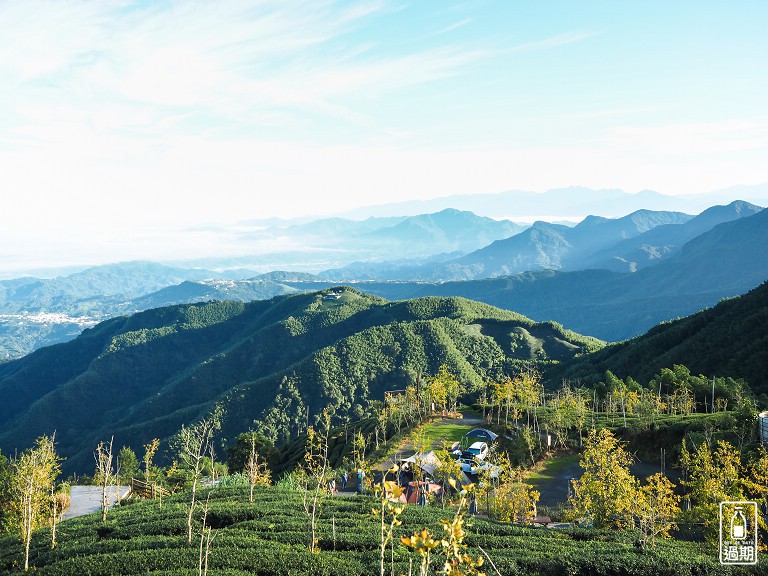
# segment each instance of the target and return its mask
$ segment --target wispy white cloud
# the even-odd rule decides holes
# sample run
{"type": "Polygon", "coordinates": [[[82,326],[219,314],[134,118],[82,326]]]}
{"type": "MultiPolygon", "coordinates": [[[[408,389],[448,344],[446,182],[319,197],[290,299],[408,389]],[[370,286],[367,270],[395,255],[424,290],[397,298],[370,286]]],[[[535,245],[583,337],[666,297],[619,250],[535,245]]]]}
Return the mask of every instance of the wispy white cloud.
{"type": "MultiPolygon", "coordinates": [[[[746,80],[740,88],[746,106],[732,112],[733,121],[715,123],[660,86],[662,97],[648,98],[624,85],[609,65],[596,82],[577,83],[582,77],[566,50],[601,57],[617,36],[613,29],[597,32],[607,19],[581,17],[566,34],[556,20],[500,22],[493,10],[502,4],[471,2],[439,9],[439,18],[423,3],[405,4],[396,0],[353,2],[330,0],[166,0],[159,2],[124,0],[0,0],[0,233],[18,245],[26,245],[27,230],[81,231],[83,237],[120,233],[250,217],[338,211],[367,204],[455,193],[492,192],[514,187],[537,190],[574,184],[596,187],[652,188],[673,192],[729,186],[737,174],[740,181],[765,181],[766,119],[750,119],[748,110],[761,110],[760,85],[746,80]],[[669,124],[674,110],[686,110],[688,123],[669,124]]],[[[734,97],[713,92],[699,110],[722,103],[719,118],[730,118],[734,97]]],[[[644,63],[645,45],[622,53],[644,63]]]]}
{"type": "Polygon", "coordinates": [[[347,106],[349,100],[394,92],[457,74],[483,54],[455,47],[433,48],[402,55],[372,54],[374,46],[344,39],[344,35],[365,20],[392,8],[386,2],[367,2],[348,7],[331,2],[295,2],[227,0],[212,2],[176,2],[144,5],[121,2],[84,2],[73,0],[50,4],[32,1],[0,5],[0,28],[13,31],[0,37],[0,75],[7,90],[0,100],[8,112],[1,122],[12,127],[49,122],[54,118],[76,118],[92,127],[145,131],[167,130],[176,123],[190,127],[190,116],[225,129],[227,121],[272,125],[291,122],[299,113],[318,113],[357,123],[363,122],[363,115],[347,106]],[[331,49],[334,42],[344,43],[331,49]]]}
{"type": "Polygon", "coordinates": [[[445,27],[433,33],[433,36],[443,35],[463,27],[471,23],[474,20],[471,18],[464,18],[445,27]]]}

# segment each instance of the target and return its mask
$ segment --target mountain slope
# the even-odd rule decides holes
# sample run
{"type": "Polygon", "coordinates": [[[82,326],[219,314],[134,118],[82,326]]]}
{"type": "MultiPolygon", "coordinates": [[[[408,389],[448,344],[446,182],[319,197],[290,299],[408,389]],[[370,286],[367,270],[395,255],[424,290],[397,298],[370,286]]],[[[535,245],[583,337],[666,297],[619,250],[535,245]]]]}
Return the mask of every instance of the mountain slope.
{"type": "Polygon", "coordinates": [[[556,380],[563,378],[578,379],[586,383],[601,377],[608,369],[621,378],[629,376],[646,382],[662,368],[680,364],[687,366],[693,373],[746,379],[756,393],[768,393],[768,282],[741,296],[722,301],[715,306],[688,317],[662,324],[635,339],[606,347],[582,360],[576,359],[566,368],[556,367],[551,371],[556,380]]]}
{"type": "Polygon", "coordinates": [[[0,359],[19,357],[41,347],[69,340],[75,337],[85,328],[94,326],[97,322],[115,316],[167,305],[212,300],[238,299],[243,300],[264,299],[297,290],[280,282],[280,277],[295,280],[311,279],[311,275],[279,273],[247,280],[229,280],[229,276],[240,277],[248,272],[241,269],[219,273],[206,270],[177,268],[148,262],[127,262],[95,267],[69,276],[52,279],[25,278],[0,282],[0,359]]]}
{"type": "Polygon", "coordinates": [[[248,280],[221,280],[187,281],[163,289],[130,301],[124,308],[125,311],[139,311],[166,306],[215,300],[231,300],[246,301],[267,299],[277,295],[292,293],[297,289],[260,277],[248,280]]]}
{"type": "Polygon", "coordinates": [[[83,302],[107,297],[128,298],[140,296],[188,280],[202,280],[208,278],[225,278],[225,276],[206,270],[177,268],[144,261],[136,261],[94,267],[68,276],[51,279],[26,278],[22,279],[0,281],[0,312],[11,313],[18,313],[23,311],[52,313],[59,312],[74,314],[77,309],[83,307],[83,302]]]}
{"type": "Polygon", "coordinates": [[[535,223],[532,228],[510,238],[499,241],[445,265],[471,266],[474,278],[499,276],[540,269],[583,269],[583,259],[600,250],[627,238],[633,237],[662,224],[679,223],[689,220],[691,216],[675,212],[656,212],[640,210],[621,218],[613,219],[589,216],[573,228],[539,222],[535,223]]]}
{"type": "Polygon", "coordinates": [[[400,389],[418,373],[430,375],[445,363],[470,389],[486,377],[495,377],[519,360],[540,359],[565,360],[600,346],[600,342],[570,333],[553,323],[537,324],[519,315],[465,299],[437,298],[390,302],[346,288],[336,288],[333,294],[326,292],[293,295],[252,302],[216,302],[158,309],[110,320],[88,330],[72,342],[43,349],[17,361],[0,365],[0,450],[11,454],[14,448],[29,446],[38,435],[55,431],[68,470],[87,471],[92,467],[92,452],[99,439],[115,435],[116,441],[138,449],[152,437],[166,438],[219,402],[226,409],[225,437],[255,426],[281,442],[327,406],[340,418],[363,414],[371,400],[382,398],[385,389],[400,389]]]}
{"type": "Polygon", "coordinates": [[[487,247],[445,264],[443,268],[460,269],[472,269],[468,276],[476,278],[499,276],[539,269],[561,269],[564,257],[574,247],[568,239],[570,229],[566,226],[539,222],[535,222],[530,229],[508,239],[496,241],[487,247]]]}
{"type": "Polygon", "coordinates": [[[426,214],[410,217],[393,226],[380,229],[365,235],[360,239],[382,244],[394,250],[409,250],[412,254],[415,248],[420,246],[424,248],[418,255],[427,256],[443,252],[459,251],[464,252],[475,250],[501,238],[507,238],[524,230],[526,226],[519,225],[509,221],[497,221],[490,218],[477,216],[471,212],[452,209],[446,209],[434,214],[426,214]]]}
{"type": "Polygon", "coordinates": [[[742,201],[736,201],[726,206],[713,206],[690,220],[681,224],[665,224],[657,226],[638,236],[627,239],[594,254],[582,262],[583,267],[605,268],[620,271],[633,271],[654,265],[676,253],[685,243],[710,230],[717,225],[755,214],[760,211],[761,207],[742,201]]]}

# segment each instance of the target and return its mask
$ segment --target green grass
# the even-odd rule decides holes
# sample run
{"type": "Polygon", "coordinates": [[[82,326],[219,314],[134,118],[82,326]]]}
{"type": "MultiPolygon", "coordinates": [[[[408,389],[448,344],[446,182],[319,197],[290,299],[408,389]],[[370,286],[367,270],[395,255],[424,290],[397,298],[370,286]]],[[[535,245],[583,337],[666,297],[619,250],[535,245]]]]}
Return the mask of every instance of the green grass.
{"type": "Polygon", "coordinates": [[[545,481],[553,479],[562,468],[579,462],[579,454],[559,454],[554,457],[547,459],[539,466],[528,473],[526,477],[528,481],[535,485],[536,481],[545,481]]]}
{"type": "Polygon", "coordinates": [[[449,445],[459,440],[474,427],[470,426],[454,424],[446,424],[436,421],[426,425],[424,429],[426,439],[433,448],[441,448],[445,442],[449,445]]]}
{"type": "MultiPolygon", "coordinates": [[[[442,449],[446,444],[449,445],[461,440],[464,435],[475,427],[474,425],[446,423],[444,419],[436,419],[418,426],[405,436],[392,451],[414,450],[416,439],[419,434],[424,434],[424,440],[431,449],[442,449]]],[[[461,412],[469,417],[475,416],[469,408],[461,412]]]]}

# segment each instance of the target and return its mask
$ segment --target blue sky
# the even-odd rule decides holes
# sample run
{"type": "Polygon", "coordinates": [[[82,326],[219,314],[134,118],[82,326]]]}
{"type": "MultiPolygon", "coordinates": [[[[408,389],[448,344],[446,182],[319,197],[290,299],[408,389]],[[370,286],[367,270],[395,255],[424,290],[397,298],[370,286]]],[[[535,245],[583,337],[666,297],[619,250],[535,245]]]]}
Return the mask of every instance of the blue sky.
{"type": "Polygon", "coordinates": [[[319,214],[383,202],[518,189],[541,191],[560,186],[616,187],[632,192],[647,188],[668,194],[703,192],[733,185],[768,183],[768,3],[761,0],[725,2],[691,1],[374,1],[366,2],[238,0],[158,2],[0,0],[0,191],[0,241],[21,259],[26,247],[85,246],[96,238],[113,239],[116,256],[158,245],[170,228],[262,217],[319,214]]]}

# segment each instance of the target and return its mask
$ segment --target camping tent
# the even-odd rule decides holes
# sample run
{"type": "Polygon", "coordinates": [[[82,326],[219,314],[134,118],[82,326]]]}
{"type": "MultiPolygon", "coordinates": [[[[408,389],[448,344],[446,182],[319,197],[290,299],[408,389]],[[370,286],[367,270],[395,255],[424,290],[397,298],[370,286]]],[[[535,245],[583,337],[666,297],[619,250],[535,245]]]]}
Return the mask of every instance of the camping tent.
{"type": "MultiPolygon", "coordinates": [[[[433,450],[425,453],[416,453],[409,457],[399,462],[401,469],[413,469],[413,467],[418,467],[425,472],[426,477],[434,477],[435,470],[441,465],[439,460],[433,450]]],[[[463,472],[461,472],[461,477],[456,479],[463,485],[471,483],[469,477],[463,472]]]]}
{"type": "Polygon", "coordinates": [[[484,428],[474,428],[463,437],[468,440],[471,439],[473,440],[471,441],[480,440],[484,441],[489,444],[496,441],[498,437],[496,433],[484,428]]]}

